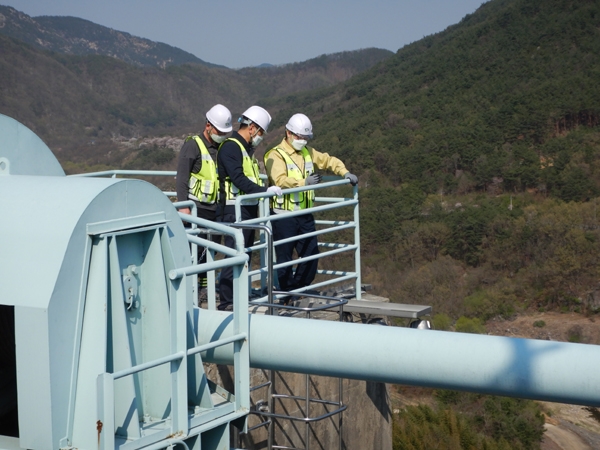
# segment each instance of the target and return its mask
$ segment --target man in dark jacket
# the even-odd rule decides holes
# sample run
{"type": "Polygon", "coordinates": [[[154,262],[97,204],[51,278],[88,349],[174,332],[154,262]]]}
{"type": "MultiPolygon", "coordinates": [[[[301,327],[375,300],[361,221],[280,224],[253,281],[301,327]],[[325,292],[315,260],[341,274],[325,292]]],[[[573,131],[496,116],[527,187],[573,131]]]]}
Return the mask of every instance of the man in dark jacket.
{"type": "MultiPolygon", "coordinates": [[[[235,200],[238,195],[271,192],[281,196],[281,188],[274,186],[267,189],[260,180],[258,163],[253,155],[255,148],[260,144],[272,118],[267,111],[259,106],[252,106],[245,111],[240,119],[240,129],[232,134],[219,148],[217,159],[218,172],[220,187],[220,199],[217,214],[217,220],[227,223],[236,222],[235,211],[235,200]]],[[[220,300],[219,309],[231,311],[233,307],[233,268],[229,267],[222,270],[220,277],[220,300]]],[[[244,200],[241,207],[241,220],[246,220],[258,217],[258,199],[244,200]]],[[[244,243],[245,248],[252,246],[254,241],[254,230],[243,229],[244,243]]],[[[235,248],[234,238],[230,236],[225,236],[225,245],[231,248],[235,248]]]]}
{"type": "MultiPolygon", "coordinates": [[[[203,132],[198,135],[188,137],[181,148],[178,161],[176,181],[177,201],[193,200],[196,205],[197,217],[212,221],[216,220],[218,185],[216,162],[218,147],[232,130],[232,118],[229,109],[219,103],[206,112],[206,121],[203,132]]],[[[206,262],[205,248],[198,248],[198,264],[206,262]]],[[[206,288],[206,274],[199,274],[198,282],[200,288],[206,288]]],[[[186,214],[191,214],[190,208],[183,208],[179,211],[186,214]]],[[[214,236],[213,240],[220,241],[220,236],[214,236]]],[[[199,234],[201,238],[207,238],[207,234],[199,234]]]]}

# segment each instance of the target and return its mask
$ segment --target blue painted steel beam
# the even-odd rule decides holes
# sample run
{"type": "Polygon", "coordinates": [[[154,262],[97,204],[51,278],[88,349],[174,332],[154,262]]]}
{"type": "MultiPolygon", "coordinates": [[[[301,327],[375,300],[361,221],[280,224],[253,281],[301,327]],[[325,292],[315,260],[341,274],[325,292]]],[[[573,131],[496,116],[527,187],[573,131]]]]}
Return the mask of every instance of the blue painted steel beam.
{"type": "MultiPolygon", "coordinates": [[[[274,316],[249,315],[250,367],[389,383],[439,388],[600,407],[600,346],[415,329],[313,320],[274,316]]],[[[195,310],[198,317],[198,345],[231,335],[232,314],[217,311],[195,310]]],[[[228,345],[206,352],[203,356],[205,362],[231,364],[233,360],[232,346],[228,345]]]]}

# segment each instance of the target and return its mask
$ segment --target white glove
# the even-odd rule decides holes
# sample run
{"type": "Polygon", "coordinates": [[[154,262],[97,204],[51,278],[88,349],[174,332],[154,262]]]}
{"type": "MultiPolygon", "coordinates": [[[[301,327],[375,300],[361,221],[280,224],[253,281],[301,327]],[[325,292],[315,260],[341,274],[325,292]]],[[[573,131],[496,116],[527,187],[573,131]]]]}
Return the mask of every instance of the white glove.
{"type": "Polygon", "coordinates": [[[270,186],[267,190],[268,193],[272,193],[276,195],[277,196],[282,196],[282,190],[280,187],[276,186],[270,186]]]}

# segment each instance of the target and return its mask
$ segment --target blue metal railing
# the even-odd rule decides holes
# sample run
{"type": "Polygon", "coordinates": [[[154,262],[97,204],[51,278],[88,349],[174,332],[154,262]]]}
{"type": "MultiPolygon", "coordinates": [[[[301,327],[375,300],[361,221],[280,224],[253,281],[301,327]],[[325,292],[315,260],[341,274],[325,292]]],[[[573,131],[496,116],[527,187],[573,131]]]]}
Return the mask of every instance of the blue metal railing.
{"type": "MultiPolygon", "coordinates": [[[[281,214],[271,214],[268,206],[270,199],[275,194],[251,194],[237,197],[235,206],[237,223],[246,224],[264,224],[269,226],[274,221],[310,213],[316,213],[349,207],[353,207],[353,220],[347,221],[315,220],[316,225],[328,227],[312,232],[273,242],[273,247],[312,236],[320,236],[348,229],[354,230],[353,243],[319,243],[320,247],[333,249],[316,255],[301,258],[303,262],[323,258],[346,252],[353,252],[354,260],[354,271],[318,270],[318,274],[331,276],[332,278],[290,292],[298,293],[308,290],[312,290],[344,282],[354,281],[356,298],[360,300],[361,290],[360,243],[358,187],[353,187],[353,194],[351,198],[315,197],[315,206],[300,211],[288,212],[281,214]],[[259,199],[259,218],[241,221],[241,202],[245,199],[259,199]]],[[[315,185],[282,190],[284,194],[320,190],[349,184],[348,180],[339,179],[315,185]]],[[[250,278],[260,274],[262,292],[264,290],[268,268],[262,263],[261,267],[249,272],[250,278]]],[[[266,243],[263,239],[259,244],[245,250],[250,251],[258,251],[262,253],[266,251],[266,243]]],[[[296,264],[299,261],[295,260],[290,262],[274,264],[271,269],[275,270],[296,264]]],[[[264,295],[258,299],[254,299],[253,303],[269,299],[264,295]]]]}
{"type": "MultiPolygon", "coordinates": [[[[291,292],[295,293],[324,288],[328,286],[353,283],[357,300],[361,299],[361,273],[358,187],[354,186],[350,198],[321,196],[315,198],[315,207],[283,214],[271,214],[269,203],[274,194],[261,193],[237,196],[235,206],[236,225],[261,225],[271,227],[274,221],[310,213],[314,214],[344,208],[353,208],[353,219],[348,221],[326,220],[316,220],[315,224],[320,228],[313,232],[273,242],[273,247],[312,236],[322,236],[344,230],[353,230],[353,242],[346,243],[330,242],[319,242],[319,247],[328,250],[315,255],[303,258],[303,261],[322,259],[344,253],[351,253],[354,260],[354,271],[318,269],[317,274],[329,277],[304,288],[297,289],[291,292]],[[241,202],[249,199],[259,199],[259,218],[242,221],[241,202]]],[[[188,230],[193,265],[197,263],[197,246],[206,247],[207,262],[215,262],[216,252],[224,252],[211,244],[208,240],[196,237],[198,233],[223,234],[222,224],[200,219],[196,220],[196,205],[193,201],[174,202],[176,208],[191,208],[191,216],[180,214],[182,219],[193,224],[188,230]]],[[[248,252],[258,252],[260,256],[260,267],[249,270],[249,280],[260,280],[260,289],[254,289],[259,292],[258,298],[253,298],[253,302],[269,302],[268,292],[269,285],[273,285],[273,277],[268,275],[272,270],[275,274],[278,269],[297,264],[297,260],[284,263],[272,263],[273,259],[268,257],[268,241],[263,230],[259,232],[259,240],[251,247],[244,249],[248,252]]],[[[175,177],[176,171],[111,170],[107,171],[76,175],[96,177],[139,176],[143,177],[152,176],[175,177]]],[[[283,189],[284,194],[319,190],[348,185],[350,181],[332,176],[326,176],[322,184],[287,189],[283,189]]],[[[206,272],[209,288],[207,294],[210,309],[214,309],[216,301],[216,295],[214,287],[216,283],[215,266],[210,270],[203,269],[189,270],[189,274],[206,272]]],[[[176,192],[164,192],[166,196],[175,197],[176,192]]],[[[265,174],[260,177],[266,179],[265,174]]],[[[195,282],[194,289],[198,286],[195,282]]]]}
{"type": "Polygon", "coordinates": [[[109,170],[105,171],[87,173],[68,175],[75,177],[108,177],[115,178],[119,175],[149,176],[176,176],[176,171],[161,171],[139,170],[109,170]]]}
{"type": "MultiPolygon", "coordinates": [[[[180,301],[174,298],[185,298],[185,287],[190,284],[179,281],[185,277],[207,271],[212,271],[229,266],[234,266],[234,292],[233,335],[221,338],[207,344],[187,348],[187,333],[172,332],[172,348],[185,350],[174,351],[164,356],[112,373],[101,373],[97,379],[97,398],[99,410],[99,448],[103,450],[115,449],[115,436],[111,430],[115,430],[115,381],[162,365],[171,364],[173,373],[180,372],[185,381],[188,371],[180,369],[180,364],[188,357],[222,346],[233,344],[235,356],[234,367],[234,405],[220,410],[221,420],[231,420],[246,416],[250,409],[248,325],[247,314],[248,309],[247,256],[243,244],[243,237],[241,231],[231,227],[210,222],[214,229],[221,233],[231,235],[235,238],[236,248],[232,249],[214,242],[190,236],[190,239],[199,241],[204,246],[210,247],[211,251],[217,251],[225,255],[226,259],[172,269],[167,274],[170,281],[172,296],[169,300],[172,318],[171,327],[181,332],[182,322],[172,319],[178,315],[172,311],[180,301]]],[[[168,436],[189,436],[192,427],[202,427],[205,421],[214,421],[218,416],[197,417],[185,413],[188,407],[188,383],[173,380],[171,399],[170,425],[169,429],[162,429],[138,439],[135,443],[131,442],[129,448],[145,448],[149,443],[157,443],[158,448],[165,448],[167,441],[184,445],[182,440],[164,439],[168,436]]],[[[180,217],[195,221],[202,220],[180,213],[180,217]]]]}
{"type": "MultiPolygon", "coordinates": [[[[236,197],[235,211],[236,223],[226,224],[204,220],[197,217],[195,203],[191,201],[173,203],[177,209],[190,207],[191,215],[179,213],[181,220],[190,223],[187,233],[191,248],[191,265],[170,270],[167,275],[175,291],[191,284],[179,282],[186,277],[206,273],[208,284],[208,309],[216,309],[216,275],[218,270],[232,265],[234,269],[234,292],[233,336],[182,351],[180,347],[168,355],[113,373],[103,373],[97,379],[98,410],[106,431],[115,429],[113,412],[115,408],[115,381],[164,364],[178,365],[188,356],[233,343],[234,350],[235,406],[231,411],[222,410],[237,415],[247,413],[250,409],[248,322],[246,315],[250,302],[274,308],[274,274],[277,269],[295,265],[298,261],[274,264],[273,252],[276,246],[305,238],[323,236],[342,231],[354,230],[353,238],[348,242],[322,242],[318,245],[327,251],[301,259],[305,261],[315,260],[350,252],[354,257],[354,271],[331,270],[322,269],[317,272],[330,278],[291,292],[296,293],[350,281],[355,283],[356,297],[360,299],[360,239],[358,201],[358,189],[354,186],[351,197],[315,197],[315,206],[305,210],[271,215],[270,200],[273,195],[264,193],[236,197]],[[316,220],[317,230],[301,235],[273,242],[271,228],[274,221],[310,213],[321,213],[341,208],[352,208],[352,220],[316,220]],[[259,199],[259,218],[241,221],[241,204],[244,199],[259,199]],[[240,228],[253,228],[257,230],[259,238],[250,248],[244,248],[244,241],[240,228]],[[210,239],[210,234],[217,234],[235,236],[236,248],[232,249],[210,239]],[[256,269],[250,270],[248,266],[248,252],[259,252],[261,261],[256,269]],[[252,279],[260,281],[259,294],[251,299],[252,279]],[[206,263],[198,264],[198,245],[206,251],[206,263]],[[208,238],[199,237],[198,234],[208,234],[208,238]]],[[[182,437],[190,434],[193,427],[203,426],[197,420],[183,417],[181,412],[173,411],[171,415],[170,433],[181,433],[182,437]]],[[[119,170],[85,174],[85,176],[175,176],[176,172],[119,170]]],[[[296,192],[315,191],[347,185],[349,180],[336,179],[318,185],[283,190],[287,194],[296,192]]],[[[114,448],[115,442],[111,432],[103,433],[98,446],[105,450],[114,448]]],[[[187,400],[178,397],[187,395],[178,385],[174,385],[172,402],[176,405],[187,400]]],[[[340,392],[340,398],[337,410],[323,417],[301,419],[308,423],[339,413],[345,409],[340,392]]],[[[193,298],[197,299],[197,280],[192,280],[193,298]]],[[[332,304],[313,306],[311,310],[330,309],[332,304]]],[[[299,306],[278,305],[284,309],[306,309],[299,306]]],[[[147,436],[144,440],[144,445],[152,445],[147,436]]],[[[279,293],[276,297],[282,297],[291,293],[279,293]]],[[[175,196],[174,192],[164,192],[169,196],[175,196]]],[[[164,441],[163,435],[155,437],[164,441]]],[[[172,441],[184,445],[183,441],[172,441]]],[[[341,305],[347,300],[340,299],[341,305]]],[[[310,293],[303,294],[310,297],[310,293]]]]}

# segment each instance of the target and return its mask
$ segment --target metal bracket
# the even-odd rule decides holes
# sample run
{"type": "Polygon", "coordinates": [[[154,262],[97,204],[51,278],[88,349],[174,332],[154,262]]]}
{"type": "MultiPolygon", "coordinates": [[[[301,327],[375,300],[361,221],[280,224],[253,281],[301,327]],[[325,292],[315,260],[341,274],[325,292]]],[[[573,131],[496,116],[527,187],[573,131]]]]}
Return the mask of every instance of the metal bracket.
{"type": "Polygon", "coordinates": [[[129,310],[138,306],[137,304],[138,288],[139,281],[137,276],[139,272],[138,267],[134,265],[129,265],[124,271],[123,277],[124,297],[125,302],[127,305],[127,309],[129,310]]]}

